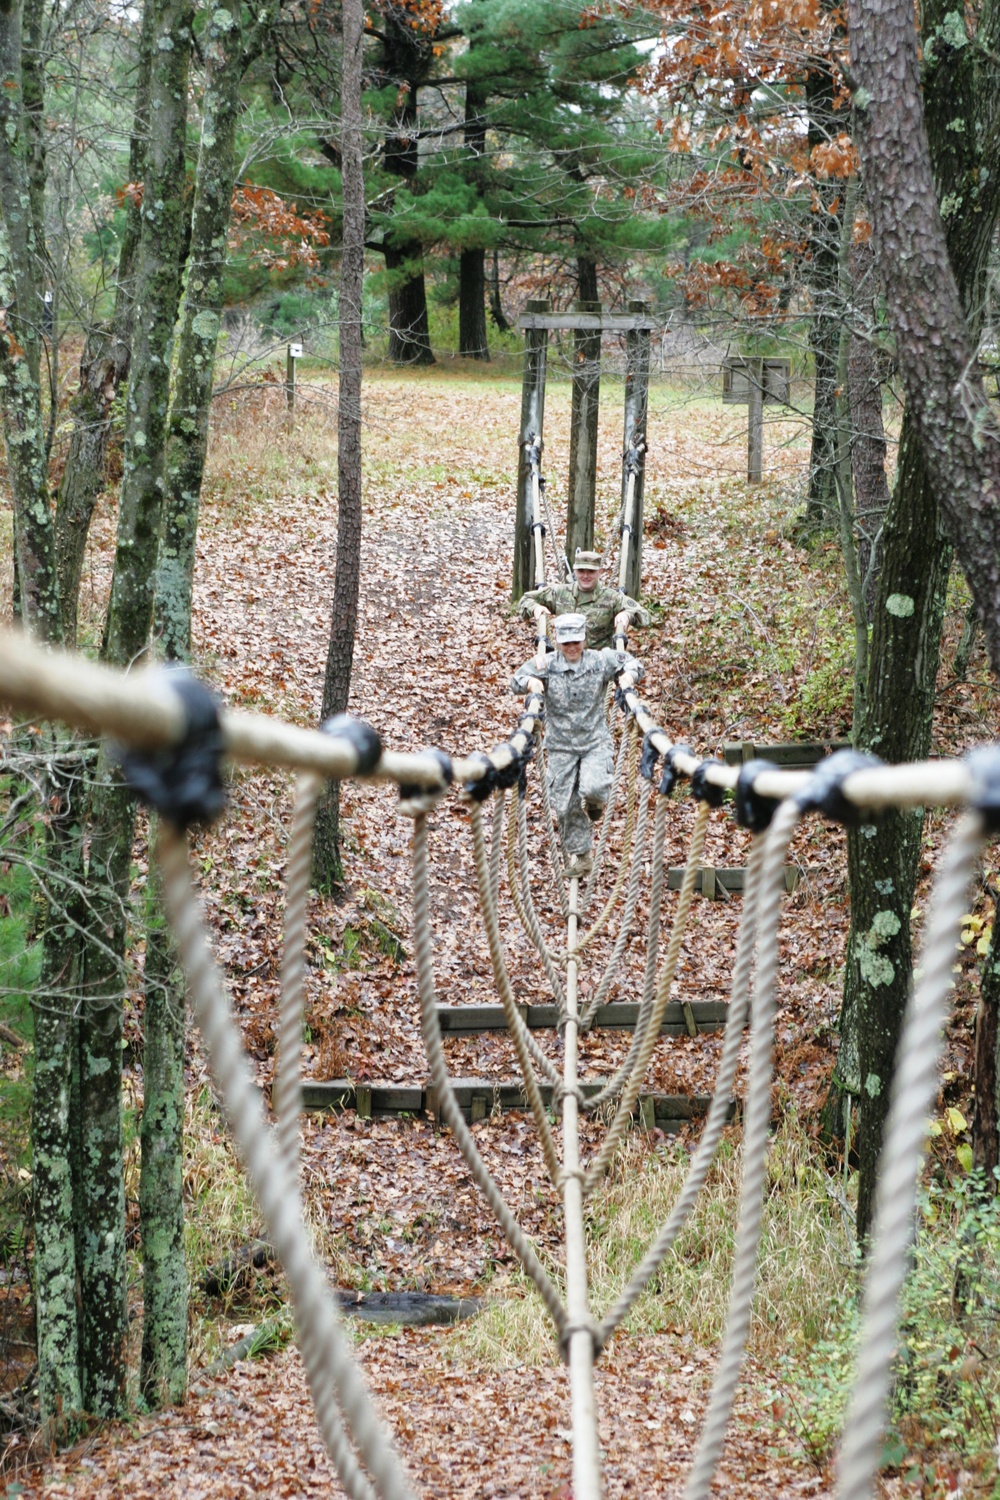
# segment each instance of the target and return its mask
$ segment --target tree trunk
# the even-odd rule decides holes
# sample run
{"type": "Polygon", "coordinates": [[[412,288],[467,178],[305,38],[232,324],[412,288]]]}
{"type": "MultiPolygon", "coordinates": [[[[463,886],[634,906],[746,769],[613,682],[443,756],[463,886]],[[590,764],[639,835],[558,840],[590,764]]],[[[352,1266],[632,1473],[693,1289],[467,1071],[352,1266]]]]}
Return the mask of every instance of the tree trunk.
{"type": "MultiPolygon", "coordinates": [[[[183,199],[187,85],[192,15],[191,0],[162,0],[151,31],[150,112],[158,124],[149,141],[144,185],[142,234],[137,259],[135,332],[126,416],[125,453],[114,573],[103,654],[113,664],[125,667],[142,655],[148,645],[162,504],[163,444],[169,385],[170,353],[186,236],[183,199]]],[[[89,1409],[104,1416],[119,1410],[124,1386],[124,1205],[122,1187],[121,1047],[124,968],[135,802],[117,770],[102,762],[92,810],[88,880],[90,900],[89,940],[85,951],[85,1004],[80,1021],[80,1059],[85,1260],[80,1269],[84,1317],[84,1395],[89,1409]]]]}
{"type": "MultiPolygon", "coordinates": [[[[95,505],[105,483],[107,453],[111,432],[113,403],[128,378],[134,317],[134,274],[141,229],[140,204],[130,194],[119,253],[114,307],[110,326],[94,328],[87,337],[81,357],[79,389],[70,406],[72,427],[67,459],[56,508],[56,532],[64,631],[68,645],[76,643],[79,590],[87,539],[95,505]]],[[[144,6],[129,158],[129,182],[138,183],[144,179],[149,107],[149,84],[152,46],[151,39],[157,8],[152,4],[144,6]]]]}
{"type": "Polygon", "coordinates": [[[144,1000],[143,1098],[139,1200],[143,1258],[143,1325],[140,1384],[143,1396],[150,1406],[183,1401],[187,1382],[188,1281],[184,1248],[183,1171],[185,988],[183,976],[177,971],[172,940],[161,910],[160,879],[153,868],[147,888],[146,950],[144,1000]]]}
{"type": "Polygon", "coordinates": [[[224,296],[224,269],[227,256],[227,233],[237,166],[235,145],[240,83],[246,64],[238,0],[230,0],[213,11],[203,40],[206,74],[187,277],[177,340],[174,387],[168,420],[164,466],[164,523],[158,561],[154,615],[160,648],[168,660],[188,661],[190,654],[191,606],[200,494],[207,451],[214,364],[224,296]]]}
{"type": "MultiPolygon", "coordinates": [[[[838,295],[840,238],[844,196],[842,183],[820,183],[815,186],[819,204],[812,216],[809,257],[807,262],[811,309],[809,341],[814,370],[814,402],[806,520],[810,527],[827,529],[836,525],[837,362],[843,313],[838,295]]],[[[829,65],[819,62],[808,71],[805,89],[809,120],[808,143],[810,149],[829,138],[833,130],[833,78],[829,65]]]]}
{"type": "Polygon", "coordinates": [[[495,248],[492,255],[489,291],[490,299],[490,313],[496,327],[501,333],[509,331],[511,326],[503,311],[500,288],[499,261],[499,253],[495,248]]]}
{"type": "MultiPolygon", "coordinates": [[[[343,243],[340,296],[340,361],[338,419],[338,515],[336,571],[322,706],[323,720],[347,710],[358,614],[362,519],[361,459],[362,325],[362,295],[364,244],[364,194],[361,95],[362,78],[363,0],[343,0],[344,47],[341,98],[342,120],[343,243]]],[[[339,787],[332,782],[318,809],[315,844],[315,879],[320,889],[327,890],[342,878],[339,842],[339,787]]]]}
{"type": "Polygon", "coordinates": [[[75,1034],[74,1014],[79,991],[76,964],[78,955],[71,890],[82,878],[80,812],[74,794],[79,782],[78,764],[63,775],[56,755],[51,763],[46,831],[46,876],[50,894],[43,944],[41,970],[33,1002],[34,1034],[34,1066],[32,1104],[33,1269],[36,1307],[39,1419],[51,1438],[63,1441],[73,1436],[73,1417],[84,1409],[80,1367],[73,1163],[75,1155],[73,1093],[75,1034]]]}
{"type": "Polygon", "coordinates": [[[429,365],[436,363],[430,343],[425,281],[422,263],[422,245],[414,242],[398,246],[387,244],[384,248],[386,270],[390,274],[389,293],[390,340],[388,357],[396,364],[429,365]]]}
{"type": "Polygon", "coordinates": [[[869,240],[852,246],[850,258],[854,317],[864,317],[864,330],[851,329],[849,344],[848,383],[851,423],[851,458],[855,496],[855,521],[858,537],[858,560],[869,623],[873,617],[881,558],[881,534],[889,502],[889,488],[886,473],[887,448],[882,415],[882,384],[878,357],[873,344],[875,303],[878,291],[873,248],[869,240]]]}
{"type": "Polygon", "coordinates": [[[1000,922],[1000,905],[994,895],[994,921],[988,949],[980,970],[980,995],[976,1018],[973,1080],[975,1095],[971,1132],[973,1165],[984,1173],[986,1190],[997,1192],[996,1168],[1000,1165],[1000,1132],[998,1128],[998,1072],[1000,1037],[1000,922]]]}
{"type": "Polygon", "coordinates": [[[925,35],[923,95],[913,10],[906,0],[880,0],[878,7],[850,0],[851,55],[855,62],[857,141],[870,200],[876,249],[890,323],[896,335],[908,408],[926,451],[928,470],[963,569],[979,608],[994,672],[1000,673],[1000,440],[975,361],[976,330],[967,325],[968,312],[980,310],[988,247],[995,229],[1000,155],[997,47],[1000,7],[992,0],[981,8],[975,45],[953,46],[946,42],[949,13],[944,0],[924,8],[925,35]],[[939,208],[938,188],[947,199],[939,208]]]}
{"type": "Polygon", "coordinates": [[[21,614],[27,628],[54,645],[62,640],[54,529],[48,495],[47,452],[40,396],[40,302],[32,213],[22,78],[21,5],[12,3],[0,6],[0,211],[0,303],[6,310],[4,331],[0,339],[0,389],[9,481],[13,497],[17,584],[21,614]]]}
{"type": "Polygon", "coordinates": [[[486,296],[485,251],[482,247],[462,251],[460,259],[459,336],[459,355],[488,362],[490,358],[487,335],[485,300],[486,296]]]}

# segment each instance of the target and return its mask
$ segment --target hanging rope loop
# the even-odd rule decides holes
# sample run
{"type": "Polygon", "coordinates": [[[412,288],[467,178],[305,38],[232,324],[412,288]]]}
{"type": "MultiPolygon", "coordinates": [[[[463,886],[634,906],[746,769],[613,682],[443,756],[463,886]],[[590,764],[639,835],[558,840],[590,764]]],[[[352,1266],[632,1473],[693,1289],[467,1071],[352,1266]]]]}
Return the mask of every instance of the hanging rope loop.
{"type": "Polygon", "coordinates": [[[849,800],[844,791],[844,784],[851,775],[859,771],[879,768],[884,764],[876,757],[852,750],[841,750],[818,763],[807,784],[793,799],[801,814],[817,811],[831,821],[850,826],[872,821],[878,815],[871,810],[864,809],[849,800]]]}
{"type": "Polygon", "coordinates": [[[756,790],[756,779],[762,773],[776,770],[774,763],[765,759],[755,759],[744,763],[740,771],[735,790],[735,819],[740,826],[754,833],[762,833],[769,827],[779,804],[778,800],[764,796],[756,790]]]}
{"type": "Polygon", "coordinates": [[[153,808],[174,827],[182,831],[197,823],[211,823],[222,813],[227,799],[222,779],[221,761],[225,746],[219,717],[219,704],[214,694],[183,667],[163,668],[163,677],[173,694],[181,701],[187,721],[183,736],[177,743],[160,749],[147,750],[117,748],[116,755],[128,783],[143,803],[153,808]]]}
{"type": "Polygon", "coordinates": [[[982,816],[985,828],[990,833],[1000,832],[1000,748],[983,746],[972,751],[964,758],[972,782],[968,801],[982,816]]]}

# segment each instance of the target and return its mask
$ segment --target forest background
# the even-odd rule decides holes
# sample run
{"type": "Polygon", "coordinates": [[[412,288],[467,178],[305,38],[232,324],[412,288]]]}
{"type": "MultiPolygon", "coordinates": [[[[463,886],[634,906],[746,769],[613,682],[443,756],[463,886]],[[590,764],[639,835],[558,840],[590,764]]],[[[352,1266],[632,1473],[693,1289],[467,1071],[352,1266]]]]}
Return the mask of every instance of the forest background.
{"type": "MultiPolygon", "coordinates": [[[[823,552],[832,532],[844,578],[840,626],[809,646],[808,693],[788,729],[833,728],[893,761],[925,756],[932,742],[952,551],[921,391],[918,327],[897,344],[905,286],[875,260],[869,227],[888,199],[867,200],[853,136],[875,156],[888,135],[858,128],[843,14],[814,5],[685,10],[470,3],[464,6],[378,5],[364,16],[361,113],[353,124],[340,92],[345,50],[341,8],[144,6],[142,12],[14,6],[0,17],[5,135],[0,186],[5,337],[1,362],[13,536],[12,609],[46,641],[79,644],[124,667],[155,643],[166,658],[189,658],[200,496],[212,411],[231,413],[238,398],[272,411],[288,341],[302,342],[299,406],[329,360],[346,373],[345,329],[364,336],[367,360],[426,366],[445,352],[479,362],[520,355],[514,320],[528,297],[621,306],[638,298],[665,329],[658,352],[676,379],[681,363],[714,381],[721,352],[791,354],[808,450],[780,540],[823,552]],[[338,281],[354,158],[363,171],[366,274],[356,306],[338,281]],[[80,611],[80,581],[101,573],[90,539],[95,513],[118,503],[107,607],[80,611]],[[896,476],[887,465],[883,410],[905,393],[896,476]]],[[[135,805],[108,763],[79,741],[25,745],[12,736],[6,817],[13,980],[4,1023],[16,1117],[24,1071],[35,1095],[33,1158],[10,1153],[15,1255],[34,1254],[41,1420],[119,1412],[127,1398],[127,1212],[121,1079],[129,996],[143,976],[143,1329],[140,1384],[146,1402],[180,1397],[187,1382],[187,1292],[183,1255],[183,1016],[154,900],[136,907],[135,805]]],[[[887,1088],[861,1089],[862,1078],[887,1079],[910,971],[911,918],[926,838],[923,818],[905,817],[850,843],[852,902],[837,1060],[821,1112],[829,1138],[856,1130],[859,1232],[866,1231],[887,1088]]],[[[992,357],[990,258],[995,227],[993,7],[965,16],[925,11],[921,72],[938,234],[957,296],[955,358],[992,357]]],[[[995,999],[985,984],[968,1159],[989,1175],[996,1164],[995,999]]],[[[996,549],[979,536],[963,563],[978,604],[966,606],[965,647],[980,617],[992,651],[996,612],[983,607],[996,549]]],[[[991,450],[982,389],[951,381],[975,453],[948,449],[949,476],[991,450]]],[[[343,622],[345,532],[340,532],[332,618],[343,622]]],[[[980,922],[984,976],[997,973],[986,920],[980,922]]],[[[342,388],[338,421],[364,425],[342,388]]],[[[345,670],[332,642],[324,676],[345,670]]],[[[562,352],[569,369],[585,354],[576,341],[562,352]]],[[[649,517],[669,537],[670,510],[649,517]]],[[[931,331],[949,327],[939,304],[931,331]]]]}

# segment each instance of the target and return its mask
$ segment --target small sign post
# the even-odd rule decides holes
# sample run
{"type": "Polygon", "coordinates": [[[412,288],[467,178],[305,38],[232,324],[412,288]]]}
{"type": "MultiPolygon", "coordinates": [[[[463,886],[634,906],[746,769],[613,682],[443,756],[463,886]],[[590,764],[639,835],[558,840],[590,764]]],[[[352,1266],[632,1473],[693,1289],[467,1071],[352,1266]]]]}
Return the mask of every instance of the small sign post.
{"type": "Polygon", "coordinates": [[[751,484],[762,480],[763,435],[763,404],[788,404],[790,397],[790,359],[729,356],[723,362],[723,401],[727,404],[746,404],[748,408],[748,450],[747,479],[751,484]]]}
{"type": "Polygon", "coordinates": [[[301,342],[290,342],[287,347],[286,362],[286,396],[287,408],[290,413],[294,409],[295,391],[295,361],[302,357],[303,349],[301,342]]]}

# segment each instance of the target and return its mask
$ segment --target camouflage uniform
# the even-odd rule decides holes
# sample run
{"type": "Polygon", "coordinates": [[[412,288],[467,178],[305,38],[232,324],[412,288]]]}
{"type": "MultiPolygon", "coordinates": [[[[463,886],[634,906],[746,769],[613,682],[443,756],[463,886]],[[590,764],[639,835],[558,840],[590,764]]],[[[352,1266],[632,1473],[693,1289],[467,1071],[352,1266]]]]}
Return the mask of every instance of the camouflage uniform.
{"type": "Polygon", "coordinates": [[[619,612],[628,612],[630,624],[642,627],[649,625],[651,617],[646,609],[619,589],[598,583],[593,589],[584,592],[575,578],[572,583],[551,585],[527,592],[521,598],[517,607],[520,615],[530,618],[535,605],[543,605],[553,616],[573,612],[583,613],[587,620],[587,648],[597,650],[610,646],[613,638],[614,619],[619,612]]]}
{"type": "Polygon", "coordinates": [[[526,695],[529,678],[536,677],[544,681],[546,710],[545,741],[548,763],[550,801],[558,823],[560,841],[566,857],[588,854],[592,845],[592,822],[599,818],[609,798],[613,769],[613,742],[604,714],[605,689],[623,665],[637,682],[644,673],[641,664],[630,655],[606,649],[598,651],[586,649],[578,663],[570,665],[559,650],[548,655],[541,670],[533,659],[518,669],[511,682],[512,693],[526,695]]]}

